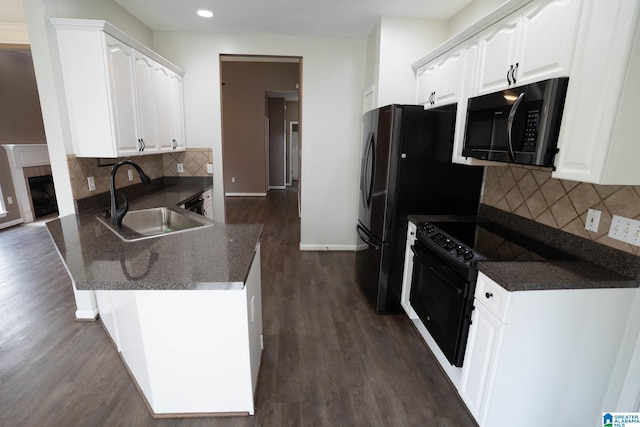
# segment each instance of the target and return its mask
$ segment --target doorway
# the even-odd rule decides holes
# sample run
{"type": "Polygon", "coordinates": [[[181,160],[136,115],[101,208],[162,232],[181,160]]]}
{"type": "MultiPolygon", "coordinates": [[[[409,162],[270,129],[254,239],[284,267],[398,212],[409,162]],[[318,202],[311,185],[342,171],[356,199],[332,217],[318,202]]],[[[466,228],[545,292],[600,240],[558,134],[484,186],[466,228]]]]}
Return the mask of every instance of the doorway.
{"type": "MultiPolygon", "coordinates": [[[[223,185],[225,196],[241,197],[245,196],[266,196],[270,190],[285,188],[290,180],[290,165],[289,122],[296,121],[300,124],[299,104],[302,57],[281,57],[220,55],[221,76],[223,185]],[[280,130],[271,137],[272,130],[276,127],[280,130]],[[277,119],[274,115],[275,109],[279,111],[277,119]]],[[[298,131],[298,152],[302,143],[302,134],[298,131]]],[[[298,160],[298,176],[300,176],[300,166],[298,160]]]]}
{"type": "Polygon", "coordinates": [[[299,173],[298,173],[300,161],[299,156],[298,133],[298,121],[289,121],[289,133],[288,131],[289,138],[289,160],[288,165],[289,171],[288,182],[288,186],[292,186],[292,183],[299,180],[299,173]]]}

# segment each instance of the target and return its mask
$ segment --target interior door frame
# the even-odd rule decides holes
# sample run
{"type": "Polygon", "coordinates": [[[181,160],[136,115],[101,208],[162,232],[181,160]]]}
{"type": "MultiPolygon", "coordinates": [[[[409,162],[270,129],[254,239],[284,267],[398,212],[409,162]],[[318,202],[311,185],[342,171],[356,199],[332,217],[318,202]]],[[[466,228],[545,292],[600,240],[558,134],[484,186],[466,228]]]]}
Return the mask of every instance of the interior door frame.
{"type": "MultiPolygon", "coordinates": [[[[287,186],[291,186],[293,181],[292,176],[292,144],[293,124],[298,125],[298,120],[294,121],[289,121],[288,136],[289,143],[288,158],[288,164],[289,178],[287,181],[287,186]]],[[[297,133],[299,134],[299,130],[297,133]]],[[[298,167],[299,170],[299,164],[298,167]]]]}

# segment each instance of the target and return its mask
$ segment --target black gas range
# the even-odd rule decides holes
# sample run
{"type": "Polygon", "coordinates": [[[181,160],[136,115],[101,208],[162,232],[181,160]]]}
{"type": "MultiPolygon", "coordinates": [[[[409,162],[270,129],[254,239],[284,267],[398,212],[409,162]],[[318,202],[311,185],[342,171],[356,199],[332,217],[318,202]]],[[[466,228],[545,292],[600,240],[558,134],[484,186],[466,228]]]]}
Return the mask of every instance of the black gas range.
{"type": "Polygon", "coordinates": [[[575,259],[571,255],[504,226],[479,217],[465,217],[457,220],[433,221],[419,224],[417,228],[417,240],[412,248],[414,255],[414,265],[410,297],[410,304],[452,365],[462,366],[473,305],[473,301],[477,276],[477,262],[482,261],[534,261],[575,259]]]}

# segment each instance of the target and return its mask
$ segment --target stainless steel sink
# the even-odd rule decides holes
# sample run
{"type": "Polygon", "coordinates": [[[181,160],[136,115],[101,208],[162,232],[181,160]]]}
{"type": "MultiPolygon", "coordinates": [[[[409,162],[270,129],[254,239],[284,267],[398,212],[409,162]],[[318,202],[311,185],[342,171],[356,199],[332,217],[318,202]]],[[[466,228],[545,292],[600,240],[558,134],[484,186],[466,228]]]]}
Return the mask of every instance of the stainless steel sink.
{"type": "Polygon", "coordinates": [[[182,211],[167,207],[154,208],[129,211],[124,217],[122,221],[122,227],[118,228],[111,223],[110,218],[97,217],[98,219],[121,238],[126,241],[132,241],[162,236],[192,230],[198,228],[213,226],[213,223],[204,217],[187,211],[182,211]]]}

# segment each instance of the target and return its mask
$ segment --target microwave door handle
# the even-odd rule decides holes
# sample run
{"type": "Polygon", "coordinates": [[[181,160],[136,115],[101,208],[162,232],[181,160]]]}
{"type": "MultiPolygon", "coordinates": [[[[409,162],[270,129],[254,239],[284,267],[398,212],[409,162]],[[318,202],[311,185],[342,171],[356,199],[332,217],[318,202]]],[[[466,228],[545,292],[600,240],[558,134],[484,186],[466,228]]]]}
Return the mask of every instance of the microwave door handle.
{"type": "Polygon", "coordinates": [[[510,159],[515,162],[516,156],[513,147],[512,138],[512,134],[513,122],[518,109],[521,103],[525,96],[524,91],[518,97],[512,106],[508,117],[507,128],[508,150],[510,159]]]}

